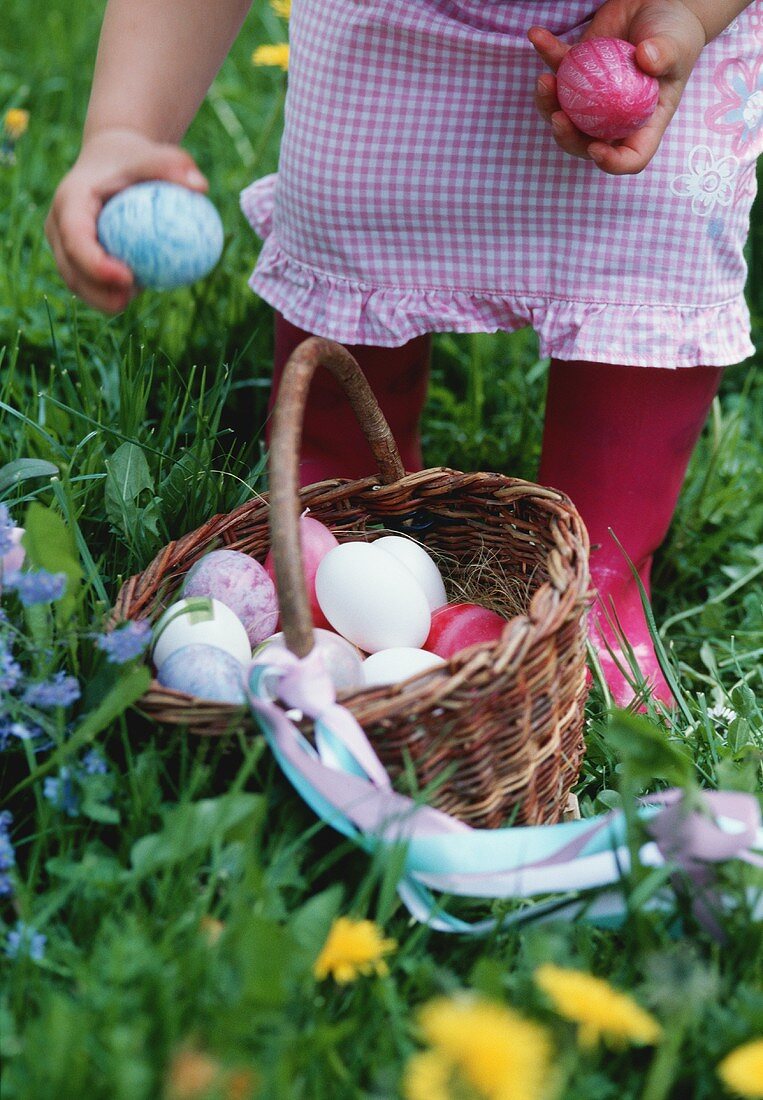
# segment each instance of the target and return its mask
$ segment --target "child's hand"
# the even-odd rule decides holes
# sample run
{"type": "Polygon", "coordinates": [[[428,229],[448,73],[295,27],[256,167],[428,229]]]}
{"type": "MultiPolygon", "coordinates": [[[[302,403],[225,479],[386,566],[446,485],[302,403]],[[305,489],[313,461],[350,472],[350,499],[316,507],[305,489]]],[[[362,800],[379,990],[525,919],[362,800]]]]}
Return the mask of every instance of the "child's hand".
{"type": "Polygon", "coordinates": [[[87,139],[74,166],[58,186],[45,226],[45,231],[54,253],[59,270],[69,288],[87,303],[107,313],[115,313],[125,308],[137,292],[132,274],[128,267],[105,252],[97,240],[97,220],[105,200],[129,185],[148,179],[159,179],[177,183],[197,191],[206,191],[207,183],[190,155],[178,146],[155,142],[133,130],[104,130],[87,139]]]}
{"type": "MultiPolygon", "coordinates": [[[[598,10],[583,38],[612,37],[628,41],[637,47],[635,56],[640,69],[659,79],[660,93],[658,105],[651,119],[641,128],[614,144],[591,138],[577,129],[560,107],[556,93],[556,80],[552,74],[544,74],[539,79],[536,94],[536,104],[542,116],[551,123],[556,142],[565,151],[572,155],[593,160],[603,171],[613,174],[633,174],[643,170],[655,154],[667,126],[677,108],[689,76],[707,40],[705,29],[698,16],[679,0],[606,0],[598,10]]],[[[545,28],[532,27],[528,36],[543,60],[555,73],[569,48],[545,28]]]]}

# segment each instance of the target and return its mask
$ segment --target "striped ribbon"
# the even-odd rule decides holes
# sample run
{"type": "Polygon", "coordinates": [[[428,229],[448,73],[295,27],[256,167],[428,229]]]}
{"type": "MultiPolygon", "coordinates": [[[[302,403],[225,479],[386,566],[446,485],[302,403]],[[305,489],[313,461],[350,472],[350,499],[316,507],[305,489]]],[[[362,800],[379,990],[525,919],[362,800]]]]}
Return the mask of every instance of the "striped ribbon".
{"type": "MultiPolygon", "coordinates": [[[[414,918],[437,930],[481,935],[496,928],[565,917],[614,926],[624,921],[629,907],[623,880],[632,867],[626,818],[620,811],[558,825],[515,827],[487,830],[474,829],[451,816],[396,792],[363,730],[349,710],[336,703],[334,689],[316,648],[302,660],[285,650],[269,653],[252,664],[247,683],[248,704],[279,764],[295,789],[321,819],[371,853],[403,847],[404,859],[398,894],[414,918]],[[437,895],[522,901],[509,914],[472,923],[446,912],[437,895]],[[314,745],[306,739],[294,723],[305,714],[313,720],[314,745]]],[[[688,807],[680,789],[651,796],[636,811],[650,837],[637,851],[642,867],[666,867],[682,873],[681,882],[696,888],[697,915],[712,933],[722,938],[721,912],[734,902],[714,893],[712,865],[735,859],[763,867],[763,831],[759,806],[754,796],[738,792],[704,792],[701,805],[688,807]]],[[[665,886],[651,896],[649,907],[667,908],[673,904],[672,892],[665,886]]],[[[754,919],[763,919],[763,897],[751,898],[754,919]]]]}

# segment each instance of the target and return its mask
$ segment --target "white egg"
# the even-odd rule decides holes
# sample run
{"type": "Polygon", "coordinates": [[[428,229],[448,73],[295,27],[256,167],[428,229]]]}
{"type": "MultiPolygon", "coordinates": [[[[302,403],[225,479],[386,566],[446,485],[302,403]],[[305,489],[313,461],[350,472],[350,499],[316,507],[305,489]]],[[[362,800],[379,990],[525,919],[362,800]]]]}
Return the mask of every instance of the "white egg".
{"type": "Polygon", "coordinates": [[[251,646],[244,625],[234,612],[218,600],[208,597],[197,596],[183,599],[172,604],[162,615],[154,628],[152,658],[158,671],[170,654],[183,647],[192,644],[205,644],[224,650],[243,664],[251,660],[251,646]]]}
{"type": "MultiPolygon", "coordinates": [[[[362,687],[364,683],[363,668],[363,659],[358,649],[343,637],[323,628],[313,628],[314,643],[323,656],[326,670],[337,691],[346,691],[362,687]]],[[[264,641],[256,648],[254,656],[259,657],[273,647],[285,649],[284,632],[279,632],[264,641]]]]}
{"type": "Polygon", "coordinates": [[[391,535],[375,540],[374,546],[394,556],[409,569],[424,590],[431,612],[445,605],[448,601],[442,577],[436,563],[428,552],[419,543],[403,536],[391,535]]]}
{"type": "Polygon", "coordinates": [[[362,664],[366,686],[379,686],[397,683],[426,670],[445,664],[444,660],[437,655],[421,649],[410,647],[394,647],[371,654],[362,664]]]}
{"type": "Polygon", "coordinates": [[[328,552],[319,564],[316,574],[316,594],[321,609],[333,628],[346,639],[369,653],[397,646],[420,647],[427,637],[431,621],[429,605],[424,591],[409,569],[393,556],[379,549],[373,544],[358,541],[341,544],[328,552]]]}

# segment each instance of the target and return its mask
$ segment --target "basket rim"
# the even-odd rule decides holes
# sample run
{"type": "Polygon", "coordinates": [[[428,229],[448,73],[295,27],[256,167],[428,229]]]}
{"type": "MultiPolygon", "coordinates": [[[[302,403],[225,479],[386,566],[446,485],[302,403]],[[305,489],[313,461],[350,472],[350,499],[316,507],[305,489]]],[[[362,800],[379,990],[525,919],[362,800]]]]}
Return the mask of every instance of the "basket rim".
{"type": "MultiPolygon", "coordinates": [[[[414,675],[397,684],[364,688],[340,696],[341,703],[372,699],[374,694],[398,697],[403,704],[424,681],[462,679],[487,658],[507,664],[521,646],[525,651],[557,631],[574,610],[590,603],[591,595],[588,568],[588,533],[572,501],[562,491],[501,473],[485,471],[469,474],[441,465],[405,475],[396,482],[384,484],[376,473],[360,479],[332,478],[303,487],[299,493],[300,506],[309,508],[311,499],[325,503],[333,488],[344,498],[370,491],[374,493],[431,483],[439,477],[473,479],[479,484],[493,486],[506,495],[506,503],[525,497],[556,503],[560,513],[573,520],[575,548],[569,556],[557,551],[553,574],[538,587],[526,610],[508,618],[501,638],[464,648],[441,665],[414,675]]],[[[142,570],[123,581],[105,624],[108,631],[132,619],[147,617],[152,623],[161,611],[161,597],[154,595],[148,615],[125,612],[140,610],[129,606],[131,593],[154,567],[161,571],[164,561],[181,559],[187,550],[193,548],[193,558],[182,572],[174,570],[167,575],[181,577],[194,561],[217,547],[226,532],[248,514],[269,507],[270,494],[253,491],[253,496],[228,513],[216,513],[201,525],[166,544],[142,570]]],[[[212,701],[164,687],[154,676],[144,697],[150,696],[153,702],[163,701],[167,707],[195,708],[201,718],[233,721],[242,714],[242,705],[212,701]]],[[[391,706],[390,715],[400,711],[400,706],[391,706]]]]}

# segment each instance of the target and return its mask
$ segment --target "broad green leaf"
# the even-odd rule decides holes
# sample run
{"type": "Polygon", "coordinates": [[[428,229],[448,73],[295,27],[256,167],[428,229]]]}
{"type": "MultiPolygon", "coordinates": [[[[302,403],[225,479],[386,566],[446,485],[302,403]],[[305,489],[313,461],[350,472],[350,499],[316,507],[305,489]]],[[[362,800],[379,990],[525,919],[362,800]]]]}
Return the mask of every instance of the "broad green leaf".
{"type": "Polygon", "coordinates": [[[645,717],[616,709],[610,719],[606,734],[606,741],[613,746],[621,760],[623,769],[627,777],[644,785],[651,784],[654,779],[661,779],[678,786],[687,786],[694,782],[694,764],[686,745],[670,740],[664,731],[645,717]]]}
{"type": "Polygon", "coordinates": [[[343,889],[340,884],[336,884],[309,899],[296,913],[290,921],[290,927],[296,941],[313,956],[317,956],[325,941],[333,920],[338,915],[343,897],[343,889]]]}
{"type": "Polygon", "coordinates": [[[262,796],[243,792],[232,792],[217,798],[174,806],[166,811],[162,831],[142,837],[134,844],[131,853],[132,866],[139,875],[145,876],[161,868],[179,864],[193,855],[206,851],[215,843],[223,841],[228,834],[249,819],[253,833],[266,808],[262,796]]]}
{"type": "Polygon", "coordinates": [[[59,472],[59,468],[55,464],[41,459],[21,458],[6,464],[0,468],[0,496],[9,489],[27,480],[42,477],[48,477],[56,476],[59,472]]]}
{"type": "Polygon", "coordinates": [[[76,604],[82,573],[77,554],[74,532],[68,527],[63,517],[57,512],[35,501],[29,505],[24,520],[25,531],[22,541],[30,565],[47,570],[52,573],[64,573],[67,579],[64,595],[56,605],[63,619],[68,617],[76,604]]]}
{"type": "Polygon", "coordinates": [[[138,445],[125,441],[105,463],[107,474],[105,484],[105,508],[108,519],[119,529],[129,536],[134,534],[139,525],[156,535],[158,513],[154,492],[154,484],[144,452],[138,445]]]}

